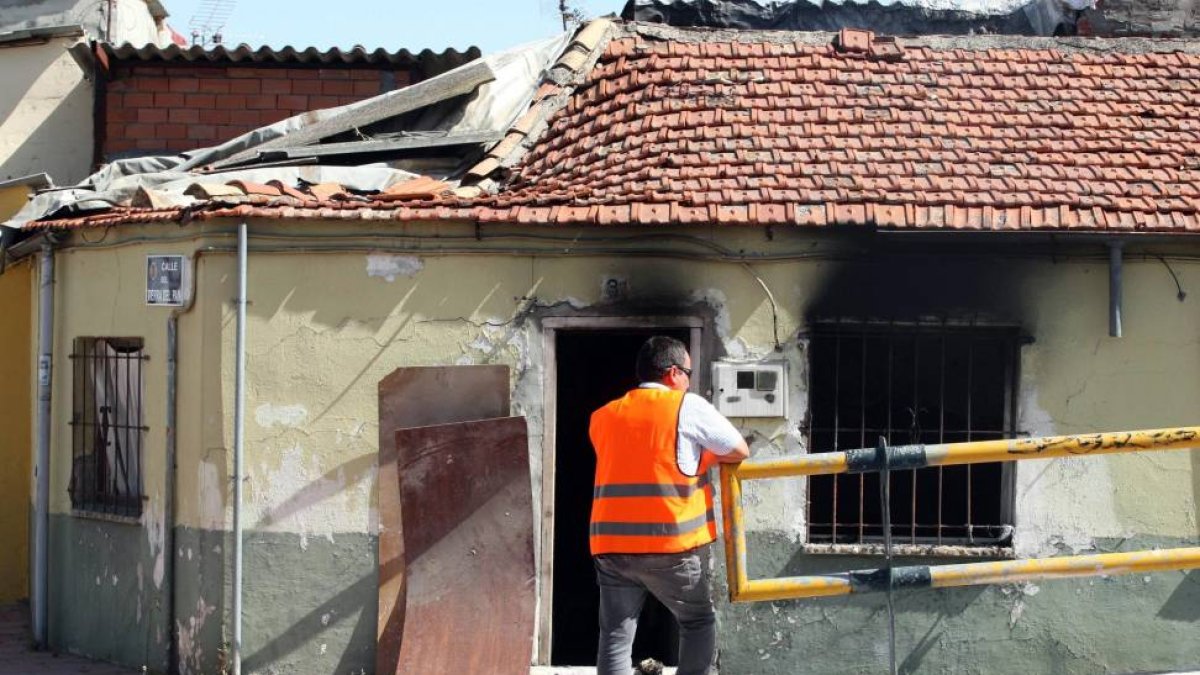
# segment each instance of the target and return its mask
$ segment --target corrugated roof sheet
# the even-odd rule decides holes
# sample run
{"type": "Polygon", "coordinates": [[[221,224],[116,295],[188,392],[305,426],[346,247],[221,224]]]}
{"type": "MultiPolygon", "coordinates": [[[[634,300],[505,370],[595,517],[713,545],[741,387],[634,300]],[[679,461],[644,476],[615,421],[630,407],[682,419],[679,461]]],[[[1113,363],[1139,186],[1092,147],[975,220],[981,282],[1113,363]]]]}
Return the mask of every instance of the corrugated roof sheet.
{"type": "Polygon", "coordinates": [[[463,51],[451,48],[438,53],[428,49],[415,53],[407,49],[391,52],[381,48],[369,51],[360,46],[345,51],[337,47],[322,51],[312,47],[301,49],[289,46],[278,49],[266,46],[253,48],[245,44],[232,47],[221,45],[207,48],[199,45],[184,47],[173,45],[162,47],[151,44],[140,47],[126,43],[120,45],[104,44],[104,48],[111,60],[127,62],[176,62],[221,64],[236,63],[273,64],[356,65],[366,64],[408,68],[417,66],[442,72],[479,58],[481,54],[480,48],[472,46],[463,51]]]}

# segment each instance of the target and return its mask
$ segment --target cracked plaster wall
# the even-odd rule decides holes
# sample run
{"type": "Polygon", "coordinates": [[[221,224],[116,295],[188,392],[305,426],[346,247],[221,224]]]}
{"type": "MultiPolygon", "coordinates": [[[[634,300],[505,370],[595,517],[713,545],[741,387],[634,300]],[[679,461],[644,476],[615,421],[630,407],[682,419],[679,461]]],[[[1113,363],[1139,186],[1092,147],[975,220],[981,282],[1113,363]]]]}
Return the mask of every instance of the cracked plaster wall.
{"type": "MultiPolygon", "coordinates": [[[[502,363],[512,368],[513,413],[529,417],[535,508],[539,508],[542,408],[541,315],[578,313],[651,313],[701,307],[716,331],[710,351],[721,358],[783,358],[790,363],[790,420],[737,420],[761,457],[806,451],[798,425],[807,410],[806,344],[795,336],[817,293],[836,279],[843,263],[827,260],[756,264],[753,269],[776,295],[781,350],[775,351],[771,307],[757,281],[742,265],[627,256],[425,255],[393,264],[364,253],[252,254],[248,313],[247,528],[269,544],[272,585],[247,585],[247,609],[272,668],[328,657],[331,663],[355,663],[374,635],[373,596],[358,587],[375,588],[376,383],[397,366],[502,363]],[[357,618],[329,640],[319,616],[266,609],[268,595],[311,573],[360,580],[327,600],[357,618]],[[608,279],[621,279],[615,299],[608,279]]],[[[1052,262],[991,263],[1024,328],[1037,339],[1021,353],[1021,428],[1034,434],[1191,424],[1200,399],[1200,321],[1189,303],[1177,303],[1169,274],[1157,263],[1127,263],[1125,339],[1107,339],[1107,268],[1102,262],[1052,262]]],[[[1142,543],[1196,541],[1197,458],[1187,452],[1149,456],[1025,463],[1018,471],[1016,546],[1020,555],[1099,550],[1142,543]]],[[[163,245],[71,251],[59,256],[55,440],[55,466],[69,466],[70,338],[80,335],[138,335],[146,338],[147,509],[141,525],[102,524],[110,528],[140,528],[147,553],[138,561],[151,584],[161,558],[164,346],[166,311],[141,304],[145,253],[190,252],[189,245],[163,245]]],[[[197,306],[181,320],[179,526],[220,537],[230,524],[235,262],[227,253],[212,253],[199,261],[197,306]]],[[[801,480],[751,484],[746,491],[747,525],[756,546],[752,561],[764,575],[810,565],[871,566],[875,561],[797,555],[804,528],[804,494],[801,480]]],[[[988,602],[965,601],[958,620],[938,619],[942,593],[912,599],[915,615],[934,617],[926,648],[938,664],[953,664],[975,652],[952,646],[991,624],[1036,625],[1052,614],[1044,584],[1040,593],[1006,589],[984,591],[988,602]]],[[[212,571],[181,600],[176,619],[186,622],[196,608],[217,608],[189,647],[206,664],[220,663],[228,597],[228,547],[219,543],[175,554],[212,571]]],[[[728,663],[751,664],[760,648],[777,664],[796,663],[780,645],[762,641],[812,619],[805,602],[753,606],[723,606],[723,622],[732,626],[742,619],[766,622],[762,634],[731,630],[725,639],[728,663]]],[[[858,600],[821,602],[840,630],[873,632],[879,608],[858,600]]],[[[721,240],[730,247],[793,248],[809,239],[732,233],[721,240]]],[[[1104,631],[1084,611],[1076,619],[1087,625],[1061,640],[1066,651],[1092,649],[1104,631]]],[[[68,513],[65,469],[51,476],[54,512],[68,513]]],[[[1166,601],[1188,583],[1169,573],[1149,582],[1166,601]]],[[[1176,263],[1184,288],[1200,286],[1200,267],[1176,263]]],[[[1128,590],[1114,582],[1093,592],[1108,604],[1128,590]]],[[[1089,587],[1076,582],[1048,582],[1083,593],[1089,587]]],[[[87,575],[99,563],[80,559],[87,575]]],[[[788,637],[800,650],[810,638],[788,637]]],[[[908,636],[914,630],[911,617],[901,622],[908,636]]],[[[1040,643],[1044,656],[1061,648],[1040,643]]],[[[59,634],[69,648],[74,636],[59,634]]]]}

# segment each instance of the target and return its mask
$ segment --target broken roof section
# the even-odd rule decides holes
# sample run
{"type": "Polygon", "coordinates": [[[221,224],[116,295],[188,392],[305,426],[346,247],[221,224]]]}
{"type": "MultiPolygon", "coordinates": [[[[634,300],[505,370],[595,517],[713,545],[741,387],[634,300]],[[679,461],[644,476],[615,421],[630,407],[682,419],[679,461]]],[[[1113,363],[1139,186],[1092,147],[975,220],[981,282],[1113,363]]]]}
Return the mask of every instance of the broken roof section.
{"type": "MultiPolygon", "coordinates": [[[[846,226],[910,231],[1200,233],[1200,131],[1193,113],[1200,105],[1200,45],[1193,41],[1148,39],[1072,39],[981,36],[885,39],[863,30],[830,33],[688,30],[651,25],[594,23],[579,33],[545,76],[526,80],[538,86],[531,105],[516,105],[506,135],[464,174],[435,175],[446,187],[427,182],[400,198],[381,196],[401,180],[378,186],[344,183],[346,198],[304,189],[306,183],[339,182],[329,166],[255,166],[252,183],[280,180],[300,193],[260,194],[239,186],[176,206],[147,199],[134,205],[131,193],[121,208],[36,224],[32,227],[69,227],[230,217],[340,220],[457,221],[513,224],[846,226]]],[[[176,191],[198,181],[195,174],[182,174],[176,191]]],[[[231,172],[210,178],[230,187],[231,172]]],[[[355,178],[362,169],[345,168],[344,178],[355,178]]]]}
{"type": "Polygon", "coordinates": [[[946,35],[995,34],[1042,36],[1073,34],[1082,11],[1096,5],[1094,0],[803,0],[761,2],[757,0],[628,0],[622,15],[625,19],[673,26],[749,30],[834,31],[847,27],[866,29],[892,36],[942,34],[946,35]]]}
{"type": "Polygon", "coordinates": [[[168,43],[169,39],[161,30],[161,22],[169,15],[158,0],[143,0],[139,3],[122,3],[120,19],[111,23],[96,0],[0,0],[0,41],[14,39],[7,34],[19,35],[27,33],[36,36],[47,37],[67,27],[77,28],[93,38],[140,43],[168,43]]]}
{"type": "Polygon", "coordinates": [[[202,200],[190,189],[195,183],[226,184],[242,181],[257,185],[279,180],[291,187],[336,183],[351,191],[374,193],[424,174],[458,188],[460,179],[499,142],[529,107],[532,99],[560,56],[569,57],[578,41],[565,34],[472,62],[417,84],[345,106],[305,113],[250,132],[220,145],[178,155],[121,160],[108,165],[79,186],[40,194],[12,219],[14,223],[122,207],[188,208],[202,200]]]}

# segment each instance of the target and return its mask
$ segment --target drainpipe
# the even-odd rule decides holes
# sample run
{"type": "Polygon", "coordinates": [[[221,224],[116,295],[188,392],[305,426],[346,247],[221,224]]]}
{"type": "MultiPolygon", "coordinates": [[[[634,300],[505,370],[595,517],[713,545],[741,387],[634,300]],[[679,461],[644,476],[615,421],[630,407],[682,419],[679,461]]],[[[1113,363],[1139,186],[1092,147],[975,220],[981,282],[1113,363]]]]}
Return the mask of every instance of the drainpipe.
{"type": "Polygon", "coordinates": [[[53,340],[54,286],[54,254],[51,242],[48,238],[41,246],[39,306],[37,393],[38,401],[36,431],[34,529],[32,580],[32,619],[34,643],[39,650],[48,647],[48,539],[49,517],[49,484],[53,340]]]}
{"type": "Polygon", "coordinates": [[[1123,270],[1123,248],[1124,242],[1119,240],[1112,240],[1107,243],[1109,250],[1109,270],[1110,292],[1109,311],[1110,323],[1109,336],[1117,338],[1122,338],[1123,270]]]}
{"type": "Polygon", "coordinates": [[[167,359],[166,454],[164,513],[164,528],[165,572],[167,592],[166,613],[168,643],[167,664],[168,673],[178,673],[178,635],[175,629],[175,618],[176,594],[175,553],[177,454],[177,373],[178,351],[178,318],[190,311],[194,303],[196,283],[195,283],[199,253],[192,260],[192,267],[183,305],[172,311],[167,321],[167,359]]]}
{"type": "Polygon", "coordinates": [[[238,294],[237,299],[235,396],[234,501],[234,569],[233,590],[232,675],[241,675],[242,647],[242,593],[243,571],[242,510],[245,386],[245,335],[247,292],[247,224],[242,222],[238,231],[238,294]]]}

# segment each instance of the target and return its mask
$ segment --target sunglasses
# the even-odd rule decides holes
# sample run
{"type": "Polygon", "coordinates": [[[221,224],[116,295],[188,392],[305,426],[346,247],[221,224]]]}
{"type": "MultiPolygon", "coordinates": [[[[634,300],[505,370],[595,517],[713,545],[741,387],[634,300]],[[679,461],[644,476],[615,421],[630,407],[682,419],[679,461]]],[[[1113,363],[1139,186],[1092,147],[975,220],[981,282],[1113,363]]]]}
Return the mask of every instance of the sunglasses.
{"type": "Polygon", "coordinates": [[[690,378],[692,375],[692,369],[683,367],[683,366],[674,363],[673,367],[680,371],[690,378]]]}

